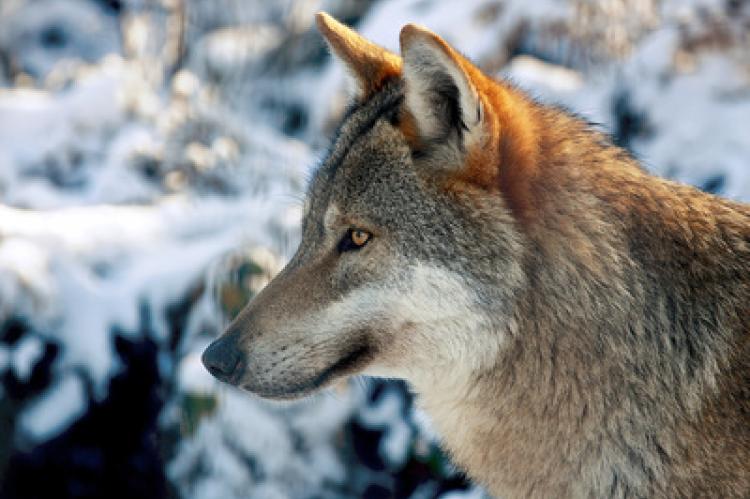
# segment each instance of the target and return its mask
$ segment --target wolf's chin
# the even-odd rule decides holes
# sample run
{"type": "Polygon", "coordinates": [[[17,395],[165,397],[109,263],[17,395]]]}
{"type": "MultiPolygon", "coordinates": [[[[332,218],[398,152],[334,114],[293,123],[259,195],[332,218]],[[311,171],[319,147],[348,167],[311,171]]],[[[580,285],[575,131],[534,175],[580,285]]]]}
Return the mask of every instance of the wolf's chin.
{"type": "Polygon", "coordinates": [[[264,398],[276,400],[293,400],[308,396],[322,389],[336,379],[345,376],[355,374],[363,369],[372,358],[373,350],[367,343],[359,346],[314,377],[304,382],[282,386],[271,387],[265,386],[258,386],[251,382],[247,382],[240,385],[242,389],[264,398]]]}

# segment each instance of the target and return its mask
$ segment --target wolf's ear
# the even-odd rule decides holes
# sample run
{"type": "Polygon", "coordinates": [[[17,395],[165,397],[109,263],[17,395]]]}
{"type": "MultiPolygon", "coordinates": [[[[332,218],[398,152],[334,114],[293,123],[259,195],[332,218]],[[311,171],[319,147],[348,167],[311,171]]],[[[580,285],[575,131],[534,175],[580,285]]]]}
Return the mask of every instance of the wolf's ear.
{"type": "Polygon", "coordinates": [[[400,75],[402,62],[399,56],[371,42],[324,12],[320,12],[315,15],[318,29],[335,55],[343,61],[357,86],[357,95],[358,99],[364,99],[376,92],[391,78],[400,75]]]}
{"type": "Polygon", "coordinates": [[[461,146],[466,141],[471,142],[480,136],[483,110],[480,98],[472,79],[473,66],[437,35],[424,27],[412,24],[408,24],[402,28],[400,35],[401,52],[403,59],[403,77],[406,83],[406,107],[414,121],[419,139],[426,142],[445,141],[454,131],[461,146]]]}

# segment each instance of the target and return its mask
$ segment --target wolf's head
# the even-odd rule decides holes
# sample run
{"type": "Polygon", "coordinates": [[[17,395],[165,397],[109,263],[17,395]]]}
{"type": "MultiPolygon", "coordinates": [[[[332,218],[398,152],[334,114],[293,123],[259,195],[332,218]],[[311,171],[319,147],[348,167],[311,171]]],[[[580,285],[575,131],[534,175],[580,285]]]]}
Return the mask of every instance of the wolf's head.
{"type": "Polygon", "coordinates": [[[218,378],[270,398],[291,398],[305,395],[342,376],[362,372],[429,383],[437,377],[460,377],[491,367],[509,329],[514,298],[524,279],[520,264],[522,248],[515,222],[524,216],[524,185],[504,170],[533,169],[534,133],[530,117],[533,107],[518,93],[489,79],[430,30],[408,24],[401,32],[401,57],[376,46],[325,14],[318,14],[318,28],[356,81],[358,92],[325,159],[310,183],[304,215],[300,248],[285,268],[240,314],[203,355],[204,364],[218,378]]]}

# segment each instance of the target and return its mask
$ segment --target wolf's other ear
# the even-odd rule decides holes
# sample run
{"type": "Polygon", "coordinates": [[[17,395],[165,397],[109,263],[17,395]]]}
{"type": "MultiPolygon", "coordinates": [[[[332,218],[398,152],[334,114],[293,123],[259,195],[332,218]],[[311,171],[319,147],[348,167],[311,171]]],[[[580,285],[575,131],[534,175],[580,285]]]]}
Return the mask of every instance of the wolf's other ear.
{"type": "Polygon", "coordinates": [[[388,80],[401,74],[402,61],[399,56],[371,42],[323,11],[315,14],[318,29],[335,55],[343,61],[357,86],[357,98],[365,99],[380,89],[388,80]]]}
{"type": "Polygon", "coordinates": [[[442,141],[455,131],[462,145],[467,138],[470,143],[481,134],[482,112],[482,105],[476,88],[472,81],[472,65],[454,50],[440,37],[426,28],[411,23],[402,28],[400,35],[401,52],[403,59],[403,77],[406,83],[406,107],[414,120],[419,138],[424,141],[442,141]]]}

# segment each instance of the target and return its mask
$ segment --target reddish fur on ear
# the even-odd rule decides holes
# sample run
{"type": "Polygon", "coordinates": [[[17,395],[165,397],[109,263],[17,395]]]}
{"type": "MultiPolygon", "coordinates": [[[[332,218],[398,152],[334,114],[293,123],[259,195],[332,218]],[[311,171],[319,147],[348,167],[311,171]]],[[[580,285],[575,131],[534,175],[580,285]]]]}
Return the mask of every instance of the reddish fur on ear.
{"type": "MultiPolygon", "coordinates": [[[[488,115],[493,114],[497,130],[492,134],[496,141],[490,149],[495,152],[495,163],[497,170],[497,184],[506,202],[520,221],[529,221],[536,205],[533,189],[538,173],[540,134],[536,120],[535,106],[514,90],[497,81],[491,81],[483,93],[487,96],[488,115]]],[[[491,160],[493,158],[482,158],[482,162],[491,160]]],[[[481,168],[480,164],[474,168],[481,168]]]]}
{"type": "Polygon", "coordinates": [[[486,130],[485,140],[467,150],[463,167],[459,171],[456,177],[457,181],[479,186],[487,190],[498,190],[518,220],[522,222],[530,221],[536,204],[534,198],[533,185],[537,176],[539,155],[537,128],[533,114],[533,106],[512,90],[505,87],[500,83],[488,79],[482,75],[483,79],[488,80],[477,86],[483,106],[483,125],[486,130]]]}
{"type": "MultiPolygon", "coordinates": [[[[448,188],[460,189],[472,186],[488,190],[499,190],[519,220],[528,220],[535,205],[531,186],[536,175],[538,156],[538,142],[533,103],[508,86],[487,76],[440,37],[426,28],[413,24],[402,27],[400,38],[402,48],[420,38],[438,49],[454,63],[477,94],[481,105],[482,135],[480,140],[470,144],[466,151],[463,167],[458,168],[447,184],[448,188]]],[[[360,99],[366,99],[379,90],[391,79],[402,75],[403,58],[371,42],[324,12],[315,15],[318,29],[334,52],[346,65],[360,87],[360,99]]],[[[421,140],[419,129],[414,116],[404,108],[398,125],[412,148],[419,148],[421,140]]]]}
{"type": "Polygon", "coordinates": [[[436,47],[453,62],[476,92],[481,106],[481,140],[469,145],[465,155],[464,164],[448,182],[448,188],[457,189],[473,186],[488,190],[499,190],[515,215],[522,221],[531,217],[534,204],[532,186],[537,174],[538,150],[538,129],[535,116],[535,105],[518,92],[504,84],[487,76],[471,62],[454,49],[438,35],[421,26],[410,24],[403,27],[400,36],[402,47],[415,42],[418,37],[436,47]]]}
{"type": "Polygon", "coordinates": [[[329,45],[331,49],[345,64],[359,85],[360,93],[360,98],[364,99],[381,89],[388,80],[401,74],[402,61],[399,56],[371,42],[323,11],[315,15],[318,29],[329,45]]]}

